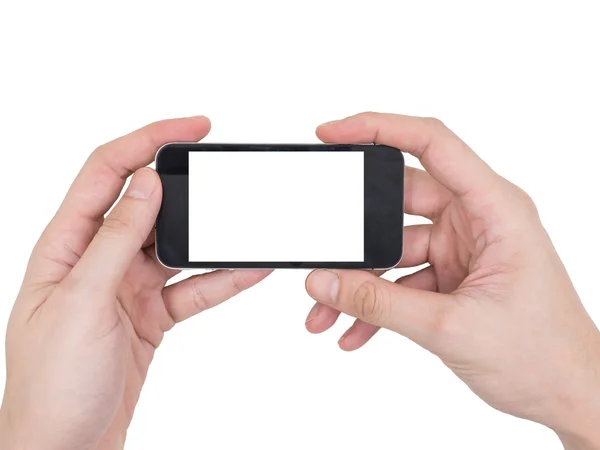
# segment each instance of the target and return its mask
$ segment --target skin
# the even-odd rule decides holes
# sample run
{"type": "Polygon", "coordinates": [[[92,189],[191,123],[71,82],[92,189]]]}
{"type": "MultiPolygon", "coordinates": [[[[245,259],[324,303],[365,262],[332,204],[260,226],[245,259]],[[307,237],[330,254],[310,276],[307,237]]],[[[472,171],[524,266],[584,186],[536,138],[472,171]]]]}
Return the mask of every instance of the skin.
{"type": "Polygon", "coordinates": [[[21,289],[10,317],[6,342],[7,380],[0,416],[0,449],[117,449],[122,447],[152,358],[165,333],[178,323],[229,298],[263,279],[269,271],[219,271],[192,277],[165,288],[167,281],[179,272],[162,267],[155,258],[153,227],[161,201],[161,184],[157,174],[145,166],[151,162],[160,146],[171,141],[197,141],[208,133],[211,124],[204,116],[157,122],[98,148],[90,157],[74,182],[58,212],[41,237],[32,254],[21,289]],[[123,197],[104,220],[104,215],[117,199],[126,179],[135,172],[130,184],[123,197]]]}
{"type": "Polygon", "coordinates": [[[316,132],[323,141],[335,143],[378,143],[393,146],[416,156],[427,171],[407,168],[405,207],[407,213],[429,218],[432,224],[405,228],[405,254],[399,267],[427,266],[393,283],[365,271],[317,270],[310,274],[306,283],[309,294],[318,302],[308,316],[307,329],[318,334],[331,327],[341,312],[358,318],[338,344],[345,350],[354,350],[365,344],[381,326],[402,334],[436,355],[481,398],[498,410],[543,424],[555,430],[567,449],[600,449],[600,334],[584,308],[540,220],[533,202],[523,191],[494,172],[463,142],[438,120],[386,114],[365,113],[320,126],[316,132]]]}
{"type": "MultiPolygon", "coordinates": [[[[325,332],[342,312],[358,319],[339,342],[343,350],[354,350],[365,344],[381,326],[397,332],[439,356],[475,393],[498,410],[539,422],[555,430],[568,449],[600,449],[600,435],[596,426],[600,419],[600,334],[585,311],[528,195],[492,171],[471,149],[437,120],[385,114],[365,113],[319,127],[317,134],[323,141],[343,143],[376,142],[393,146],[418,157],[427,171],[407,168],[405,212],[429,218],[433,223],[405,228],[405,253],[400,267],[428,266],[392,284],[367,271],[316,270],[307,278],[307,291],[317,302],[306,322],[310,332],[325,332]]],[[[145,167],[163,142],[201,140],[209,130],[209,121],[202,117],[158,122],[95,150],[35,248],[9,322],[7,338],[7,382],[0,417],[0,447],[8,449],[121,449],[152,357],[165,332],[176,323],[217,304],[266,277],[267,271],[217,271],[165,287],[167,280],[177,272],[161,267],[154,258],[152,228],[160,203],[161,188],[156,173],[145,167]],[[116,200],[127,176],[135,172],[127,192],[107,217],[103,217],[116,200]]]]}

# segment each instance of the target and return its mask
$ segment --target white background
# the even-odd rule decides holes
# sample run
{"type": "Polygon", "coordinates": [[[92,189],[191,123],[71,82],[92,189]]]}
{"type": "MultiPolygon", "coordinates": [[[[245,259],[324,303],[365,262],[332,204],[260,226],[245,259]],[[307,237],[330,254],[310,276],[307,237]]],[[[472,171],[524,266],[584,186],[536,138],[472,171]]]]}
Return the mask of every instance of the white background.
{"type": "Polygon", "coordinates": [[[198,151],[189,153],[189,260],[204,262],[335,262],[364,262],[364,152],[230,152],[198,151]]]}
{"type": "MultiPolygon", "coordinates": [[[[599,69],[600,34],[596,1],[509,1],[314,1],[72,2],[2,1],[0,5],[0,139],[2,150],[0,233],[2,241],[0,323],[4,327],[31,248],[90,151],[96,146],[141,125],[160,118],[197,114],[210,115],[214,126],[208,141],[261,142],[315,142],[313,130],[318,123],[364,110],[378,110],[439,117],[502,174],[528,191],[536,200],[543,219],[592,317],[600,322],[598,283],[598,167],[600,110],[599,69]]],[[[554,434],[541,426],[497,413],[478,399],[434,357],[403,338],[384,331],[362,350],[347,355],[335,343],[350,322],[347,318],[323,336],[310,336],[304,329],[304,316],[312,304],[303,289],[304,271],[279,271],[258,287],[225,304],[188,321],[169,333],[157,354],[129,433],[128,449],[426,449],[560,449],[554,434]]]]}

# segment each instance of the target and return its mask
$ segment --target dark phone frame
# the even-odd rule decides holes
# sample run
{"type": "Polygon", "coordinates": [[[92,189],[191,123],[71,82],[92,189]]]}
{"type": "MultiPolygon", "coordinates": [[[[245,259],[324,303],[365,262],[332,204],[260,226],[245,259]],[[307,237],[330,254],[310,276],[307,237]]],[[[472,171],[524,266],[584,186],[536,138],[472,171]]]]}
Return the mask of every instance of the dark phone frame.
{"type": "Polygon", "coordinates": [[[401,258],[403,246],[404,158],[400,150],[383,145],[357,144],[350,145],[340,144],[217,144],[195,143],[169,143],[160,148],[156,156],[156,168],[163,186],[162,204],[156,223],[156,252],[158,260],[165,266],[180,269],[260,268],[265,269],[298,268],[388,269],[397,265],[401,258]],[[188,156],[191,151],[253,151],[257,152],[272,151],[283,152],[296,151],[334,151],[338,152],[357,151],[364,152],[364,233],[364,262],[190,262],[188,254],[189,210],[188,156]]]}

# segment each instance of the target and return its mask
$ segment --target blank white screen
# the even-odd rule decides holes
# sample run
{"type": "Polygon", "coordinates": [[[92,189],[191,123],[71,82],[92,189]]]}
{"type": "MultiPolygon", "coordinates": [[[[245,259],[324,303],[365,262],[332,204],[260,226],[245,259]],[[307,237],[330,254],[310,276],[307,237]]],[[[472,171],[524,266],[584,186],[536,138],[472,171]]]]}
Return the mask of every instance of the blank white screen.
{"type": "Polygon", "coordinates": [[[268,152],[198,152],[189,152],[189,261],[227,262],[362,262],[364,258],[364,152],[308,152],[304,151],[268,152]]]}

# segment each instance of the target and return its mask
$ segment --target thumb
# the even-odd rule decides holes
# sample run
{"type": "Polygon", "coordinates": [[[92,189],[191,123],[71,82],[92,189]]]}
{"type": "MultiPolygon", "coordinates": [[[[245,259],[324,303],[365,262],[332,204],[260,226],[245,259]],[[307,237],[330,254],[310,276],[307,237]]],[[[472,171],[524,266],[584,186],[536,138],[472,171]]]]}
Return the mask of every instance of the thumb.
{"type": "Polygon", "coordinates": [[[395,331],[407,337],[425,348],[431,348],[433,340],[444,325],[447,311],[453,303],[449,295],[413,289],[387,281],[365,271],[353,270],[317,270],[310,274],[306,282],[307,291],[315,300],[368,323],[395,331]]]}
{"type": "Polygon", "coordinates": [[[154,225],[160,207],[162,192],[160,180],[156,172],[149,168],[142,168],[135,172],[124,195],[105,219],[102,225],[81,258],[66,278],[67,282],[74,282],[85,288],[107,292],[112,292],[116,290],[135,256],[140,249],[154,225]]]}

